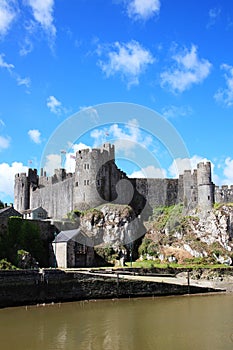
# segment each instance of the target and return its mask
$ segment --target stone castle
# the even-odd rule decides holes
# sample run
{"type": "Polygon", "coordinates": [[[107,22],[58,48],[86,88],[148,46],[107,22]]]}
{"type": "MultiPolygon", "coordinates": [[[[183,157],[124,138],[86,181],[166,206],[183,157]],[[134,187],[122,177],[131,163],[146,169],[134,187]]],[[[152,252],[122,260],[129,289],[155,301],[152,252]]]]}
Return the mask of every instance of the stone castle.
{"type": "Polygon", "coordinates": [[[167,206],[182,203],[187,210],[198,208],[202,210],[210,210],[215,202],[220,203],[233,202],[233,186],[226,186],[218,187],[212,182],[211,175],[211,162],[203,162],[199,163],[194,171],[186,170],[177,179],[159,178],[128,178],[126,174],[118,168],[115,162],[115,150],[114,145],[107,143],[100,148],[79,150],[76,154],[75,164],[75,173],[67,173],[65,169],[56,169],[53,176],[46,176],[46,172],[42,169],[39,177],[36,169],[29,169],[27,173],[15,174],[14,201],[15,208],[20,212],[30,209],[41,207],[45,209],[48,213],[49,218],[60,219],[66,217],[68,213],[76,209],[81,210],[95,207],[105,203],[128,204],[134,208],[138,215],[147,202],[150,207],[167,206]]]}

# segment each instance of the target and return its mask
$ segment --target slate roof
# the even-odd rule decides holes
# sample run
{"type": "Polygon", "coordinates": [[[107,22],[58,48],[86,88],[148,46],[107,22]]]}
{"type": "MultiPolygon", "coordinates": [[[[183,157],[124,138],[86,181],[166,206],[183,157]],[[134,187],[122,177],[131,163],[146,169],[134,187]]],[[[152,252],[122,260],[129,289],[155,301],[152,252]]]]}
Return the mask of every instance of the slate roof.
{"type": "Polygon", "coordinates": [[[73,240],[80,244],[88,246],[93,246],[93,239],[88,236],[84,231],[79,228],[71,230],[65,230],[60,232],[55,238],[53,242],[54,243],[58,243],[67,242],[67,243],[72,240],[73,240]]]}
{"type": "Polygon", "coordinates": [[[81,232],[81,230],[79,229],[72,229],[74,230],[69,230],[61,231],[55,238],[53,242],[54,243],[64,242],[68,242],[70,240],[75,239],[75,237],[79,235],[81,232]]]}
{"type": "Polygon", "coordinates": [[[0,210],[0,216],[3,217],[17,216],[22,217],[22,215],[16,210],[12,207],[5,207],[1,209],[0,210]]]}

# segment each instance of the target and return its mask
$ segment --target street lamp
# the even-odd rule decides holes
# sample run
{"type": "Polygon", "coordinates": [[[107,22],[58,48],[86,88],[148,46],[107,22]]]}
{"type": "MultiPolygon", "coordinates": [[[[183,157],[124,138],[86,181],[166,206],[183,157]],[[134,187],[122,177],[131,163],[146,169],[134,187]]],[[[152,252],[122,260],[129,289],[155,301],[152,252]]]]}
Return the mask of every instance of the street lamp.
{"type": "Polygon", "coordinates": [[[56,241],[57,233],[55,230],[54,234],[54,238],[55,236],[54,241],[54,256],[55,260],[54,261],[54,266],[56,270],[57,267],[56,252],[56,246],[57,242],[56,241]]]}

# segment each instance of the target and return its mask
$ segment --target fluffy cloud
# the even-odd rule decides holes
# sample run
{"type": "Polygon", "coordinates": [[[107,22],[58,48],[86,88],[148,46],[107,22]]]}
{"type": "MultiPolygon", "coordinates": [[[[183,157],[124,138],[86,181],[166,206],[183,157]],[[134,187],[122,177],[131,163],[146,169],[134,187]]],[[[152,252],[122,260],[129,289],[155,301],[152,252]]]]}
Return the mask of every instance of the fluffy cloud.
{"type": "Polygon", "coordinates": [[[156,168],[155,166],[151,165],[148,166],[138,171],[136,171],[129,175],[130,178],[164,178],[168,175],[166,175],[166,170],[161,168],[156,168]]]}
{"type": "MultiPolygon", "coordinates": [[[[180,175],[184,173],[184,170],[191,170],[196,169],[198,163],[200,162],[204,162],[208,161],[207,159],[197,155],[192,156],[194,157],[188,158],[178,158],[174,160],[168,170],[171,177],[177,178],[180,175]]],[[[212,168],[213,170],[214,166],[212,163],[212,168]]]]}
{"type": "Polygon", "coordinates": [[[175,53],[172,57],[172,59],[174,62],[173,66],[166,71],[160,74],[161,80],[161,87],[168,87],[171,91],[181,93],[186,90],[190,88],[194,84],[198,84],[202,82],[210,73],[212,65],[208,60],[198,57],[197,48],[195,45],[192,45],[190,51],[186,48],[175,53]]]}
{"type": "Polygon", "coordinates": [[[232,186],[233,182],[233,159],[232,159],[229,157],[228,156],[225,160],[225,166],[223,171],[225,178],[223,181],[223,184],[229,184],[227,185],[231,184],[232,186]]]}
{"type": "Polygon", "coordinates": [[[14,195],[14,182],[15,174],[23,172],[27,172],[28,168],[25,166],[20,162],[14,162],[10,165],[6,163],[1,163],[0,166],[0,199],[4,196],[10,196],[12,199],[14,195]]]}
{"type": "Polygon", "coordinates": [[[152,137],[144,132],[139,126],[137,119],[132,119],[123,125],[113,124],[107,128],[101,129],[95,129],[89,134],[94,140],[94,147],[99,146],[106,142],[111,140],[114,144],[117,152],[121,152],[126,156],[131,156],[134,152],[137,146],[148,148],[152,143],[152,137]]]}
{"type": "Polygon", "coordinates": [[[76,144],[70,144],[69,146],[69,150],[61,150],[60,154],[50,154],[46,156],[46,160],[44,166],[43,164],[43,168],[48,176],[52,176],[54,174],[54,170],[57,169],[62,168],[60,167],[65,168],[67,172],[71,172],[73,173],[75,169],[75,161],[74,157],[76,156],[76,152],[83,149],[90,149],[90,146],[87,145],[83,143],[80,143],[76,144]]]}
{"type": "Polygon", "coordinates": [[[66,111],[64,107],[63,107],[61,102],[55,97],[53,96],[49,96],[47,99],[47,106],[51,112],[55,114],[60,115],[61,113],[66,111]]]}
{"type": "Polygon", "coordinates": [[[137,41],[133,40],[127,43],[122,43],[116,42],[112,45],[108,47],[103,47],[99,46],[98,51],[99,54],[105,54],[107,57],[107,61],[99,61],[99,65],[104,73],[108,77],[119,74],[123,80],[127,82],[128,87],[139,84],[139,76],[144,72],[148,65],[153,63],[154,61],[152,54],[147,50],[140,45],[137,41]]]}
{"type": "Polygon", "coordinates": [[[160,0],[129,0],[125,1],[127,8],[127,12],[128,16],[134,20],[147,20],[152,17],[156,14],[158,14],[160,10],[160,0]]]}
{"type": "Polygon", "coordinates": [[[34,18],[48,34],[53,38],[56,34],[56,29],[53,23],[53,16],[54,0],[26,0],[26,3],[31,7],[33,14],[34,18]]]}
{"type": "Polygon", "coordinates": [[[15,5],[15,1],[9,0],[1,0],[0,3],[0,35],[2,36],[6,35],[6,34],[9,29],[11,25],[11,24],[16,16],[17,12],[15,5]]]}
{"type": "Polygon", "coordinates": [[[40,131],[36,129],[31,129],[33,130],[29,130],[28,133],[28,134],[30,138],[34,143],[39,144],[41,143],[41,135],[40,131]]]}
{"type": "Polygon", "coordinates": [[[225,71],[225,75],[224,75],[226,83],[226,88],[224,89],[219,89],[215,95],[214,96],[215,100],[218,102],[222,103],[227,106],[229,107],[233,106],[233,66],[228,65],[226,64],[222,64],[221,67],[221,69],[225,71]]]}

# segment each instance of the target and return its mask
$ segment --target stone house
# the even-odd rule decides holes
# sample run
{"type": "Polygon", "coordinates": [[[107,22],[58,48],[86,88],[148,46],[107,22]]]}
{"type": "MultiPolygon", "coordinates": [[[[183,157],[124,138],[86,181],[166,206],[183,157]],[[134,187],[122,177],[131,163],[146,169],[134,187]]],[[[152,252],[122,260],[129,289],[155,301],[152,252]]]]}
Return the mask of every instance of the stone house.
{"type": "Polygon", "coordinates": [[[85,234],[79,229],[75,229],[71,230],[61,231],[55,238],[52,244],[53,246],[53,250],[55,259],[54,263],[54,267],[64,268],[68,268],[85,267],[93,266],[95,261],[95,257],[94,248],[83,244],[86,240],[85,234]]]}
{"type": "Polygon", "coordinates": [[[39,207],[37,208],[25,210],[22,212],[23,216],[24,219],[37,220],[43,220],[47,219],[48,215],[46,210],[41,207],[39,207]]]}

